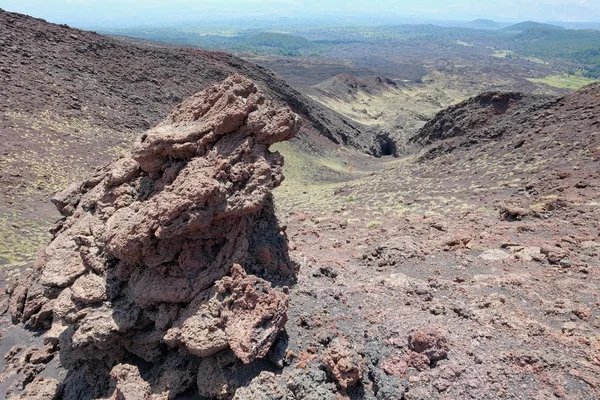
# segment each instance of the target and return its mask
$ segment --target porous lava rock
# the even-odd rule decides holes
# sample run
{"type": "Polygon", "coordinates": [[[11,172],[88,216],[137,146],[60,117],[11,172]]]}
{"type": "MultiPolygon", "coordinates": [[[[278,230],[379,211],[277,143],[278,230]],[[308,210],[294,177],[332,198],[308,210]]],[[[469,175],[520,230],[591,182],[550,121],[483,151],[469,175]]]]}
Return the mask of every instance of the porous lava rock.
{"type": "Polygon", "coordinates": [[[116,388],[111,400],[152,400],[150,385],[142,379],[138,368],[134,366],[126,364],[119,364],[112,369],[110,374],[115,383],[116,388]]]}
{"type": "Polygon", "coordinates": [[[338,384],[342,390],[346,390],[356,384],[362,377],[362,358],[352,346],[350,342],[343,338],[339,337],[334,339],[327,349],[324,353],[322,359],[325,368],[330,375],[338,384]]]}
{"type": "Polygon", "coordinates": [[[426,326],[409,335],[409,348],[415,352],[423,354],[432,362],[438,361],[447,358],[449,347],[447,336],[440,328],[433,326],[426,326]]]}
{"type": "MultiPolygon", "coordinates": [[[[48,342],[59,344],[61,362],[74,377],[80,371],[92,371],[102,377],[94,390],[76,389],[72,393],[98,393],[98,387],[109,387],[110,377],[117,383],[115,398],[122,398],[130,389],[127,376],[135,376],[146,391],[171,387],[163,375],[172,371],[144,372],[141,376],[154,376],[148,383],[141,378],[136,359],[159,365],[164,363],[198,365],[201,357],[210,357],[221,351],[230,351],[245,365],[266,355],[287,321],[288,297],[286,290],[277,288],[293,281],[296,270],[287,253],[287,241],[276,220],[271,191],[282,182],[283,157],[268,150],[271,144],[292,138],[300,129],[300,120],[290,109],[277,107],[260,93],[252,82],[240,75],[233,75],[220,84],[189,98],[172,112],[167,119],[138,138],[131,151],[83,182],[72,185],[53,200],[64,217],[53,229],[54,239],[39,255],[32,271],[13,288],[10,306],[13,321],[34,328],[50,329],[46,334],[48,342]],[[182,362],[186,357],[196,357],[198,361],[182,362]]],[[[84,379],[66,379],[64,397],[70,399],[69,386],[84,379]]],[[[187,367],[182,367],[179,381],[191,382],[187,367]]]]}
{"type": "Polygon", "coordinates": [[[20,400],[52,400],[56,399],[58,391],[59,384],[57,380],[52,378],[46,378],[39,376],[32,381],[32,382],[28,384],[24,391],[21,393],[20,400]]]}

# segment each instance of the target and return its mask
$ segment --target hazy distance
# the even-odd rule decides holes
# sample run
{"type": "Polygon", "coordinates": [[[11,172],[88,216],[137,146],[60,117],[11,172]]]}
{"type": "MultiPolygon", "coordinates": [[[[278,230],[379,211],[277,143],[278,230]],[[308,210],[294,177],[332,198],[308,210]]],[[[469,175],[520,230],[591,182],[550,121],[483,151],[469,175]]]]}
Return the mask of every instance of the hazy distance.
{"type": "Polygon", "coordinates": [[[441,20],[452,20],[465,21],[482,18],[511,22],[530,20],[542,22],[600,22],[600,0],[489,0],[485,2],[474,2],[470,0],[455,0],[451,2],[440,0],[412,0],[408,1],[382,0],[376,2],[361,0],[315,0],[303,1],[281,0],[177,0],[166,1],[146,0],[56,0],[49,2],[45,0],[0,0],[0,7],[8,11],[23,13],[58,23],[66,23],[80,28],[101,27],[125,27],[130,26],[174,24],[182,22],[240,20],[313,19],[334,24],[387,23],[419,23],[441,20]]]}

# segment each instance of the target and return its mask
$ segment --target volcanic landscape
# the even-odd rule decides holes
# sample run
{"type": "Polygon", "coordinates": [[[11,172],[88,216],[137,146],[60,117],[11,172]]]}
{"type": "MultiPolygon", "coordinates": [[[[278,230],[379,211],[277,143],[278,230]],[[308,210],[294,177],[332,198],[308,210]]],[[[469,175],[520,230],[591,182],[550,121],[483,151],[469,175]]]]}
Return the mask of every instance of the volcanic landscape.
{"type": "Polygon", "coordinates": [[[354,102],[358,87],[375,97],[399,89],[390,79],[338,75],[302,92],[268,69],[225,53],[99,35],[0,10],[0,290],[0,397],[10,399],[205,399],[268,400],[375,399],[382,400],[471,399],[598,399],[600,393],[600,83],[576,90],[487,91],[429,112],[432,118],[409,118],[410,137],[351,116],[362,111],[339,112],[327,106],[329,100],[354,102]]]}

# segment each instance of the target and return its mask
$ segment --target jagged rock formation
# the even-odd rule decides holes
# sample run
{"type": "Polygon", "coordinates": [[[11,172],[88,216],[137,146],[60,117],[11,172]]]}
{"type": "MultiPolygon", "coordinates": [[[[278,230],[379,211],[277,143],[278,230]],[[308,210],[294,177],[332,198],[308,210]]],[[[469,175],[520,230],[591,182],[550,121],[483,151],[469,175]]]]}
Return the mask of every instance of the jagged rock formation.
{"type": "Polygon", "coordinates": [[[279,154],[268,152],[269,144],[292,138],[300,128],[300,119],[287,108],[278,108],[259,93],[253,83],[240,75],[234,75],[222,83],[190,98],[174,110],[165,121],[139,137],[131,152],[84,182],[73,185],[52,200],[65,218],[54,227],[54,239],[39,255],[34,269],[12,292],[10,309],[14,323],[22,322],[31,327],[49,329],[46,340],[58,344],[62,364],[71,372],[65,383],[64,398],[85,398],[114,394],[115,398],[129,398],[124,393],[133,390],[125,377],[132,376],[142,380],[143,393],[160,393],[171,398],[195,385],[199,360],[229,349],[239,363],[248,364],[266,355],[287,321],[288,298],[286,289],[275,289],[267,279],[282,285],[294,277],[295,269],[287,254],[287,243],[274,217],[271,190],[281,184],[283,159],[279,154]],[[141,360],[155,364],[155,370],[145,371],[141,360]],[[109,386],[109,372],[112,368],[110,375],[117,384],[116,388],[109,386]]]}

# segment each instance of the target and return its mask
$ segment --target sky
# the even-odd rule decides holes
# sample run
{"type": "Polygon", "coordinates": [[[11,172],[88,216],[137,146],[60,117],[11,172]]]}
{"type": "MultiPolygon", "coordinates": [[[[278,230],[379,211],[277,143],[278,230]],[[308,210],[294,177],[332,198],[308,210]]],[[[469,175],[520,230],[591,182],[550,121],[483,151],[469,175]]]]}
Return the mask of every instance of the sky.
{"type": "Polygon", "coordinates": [[[497,21],[516,21],[533,20],[541,22],[557,21],[572,22],[600,22],[600,0],[411,0],[407,1],[395,0],[313,0],[304,1],[284,0],[173,0],[169,1],[143,0],[0,0],[0,8],[41,18],[57,23],[67,23],[78,27],[97,26],[112,26],[155,24],[183,21],[195,21],[244,17],[253,18],[269,18],[278,17],[299,18],[319,16],[329,16],[335,18],[355,16],[384,17],[388,20],[395,17],[405,22],[411,18],[425,20],[472,20],[478,18],[493,19],[497,21]]]}

